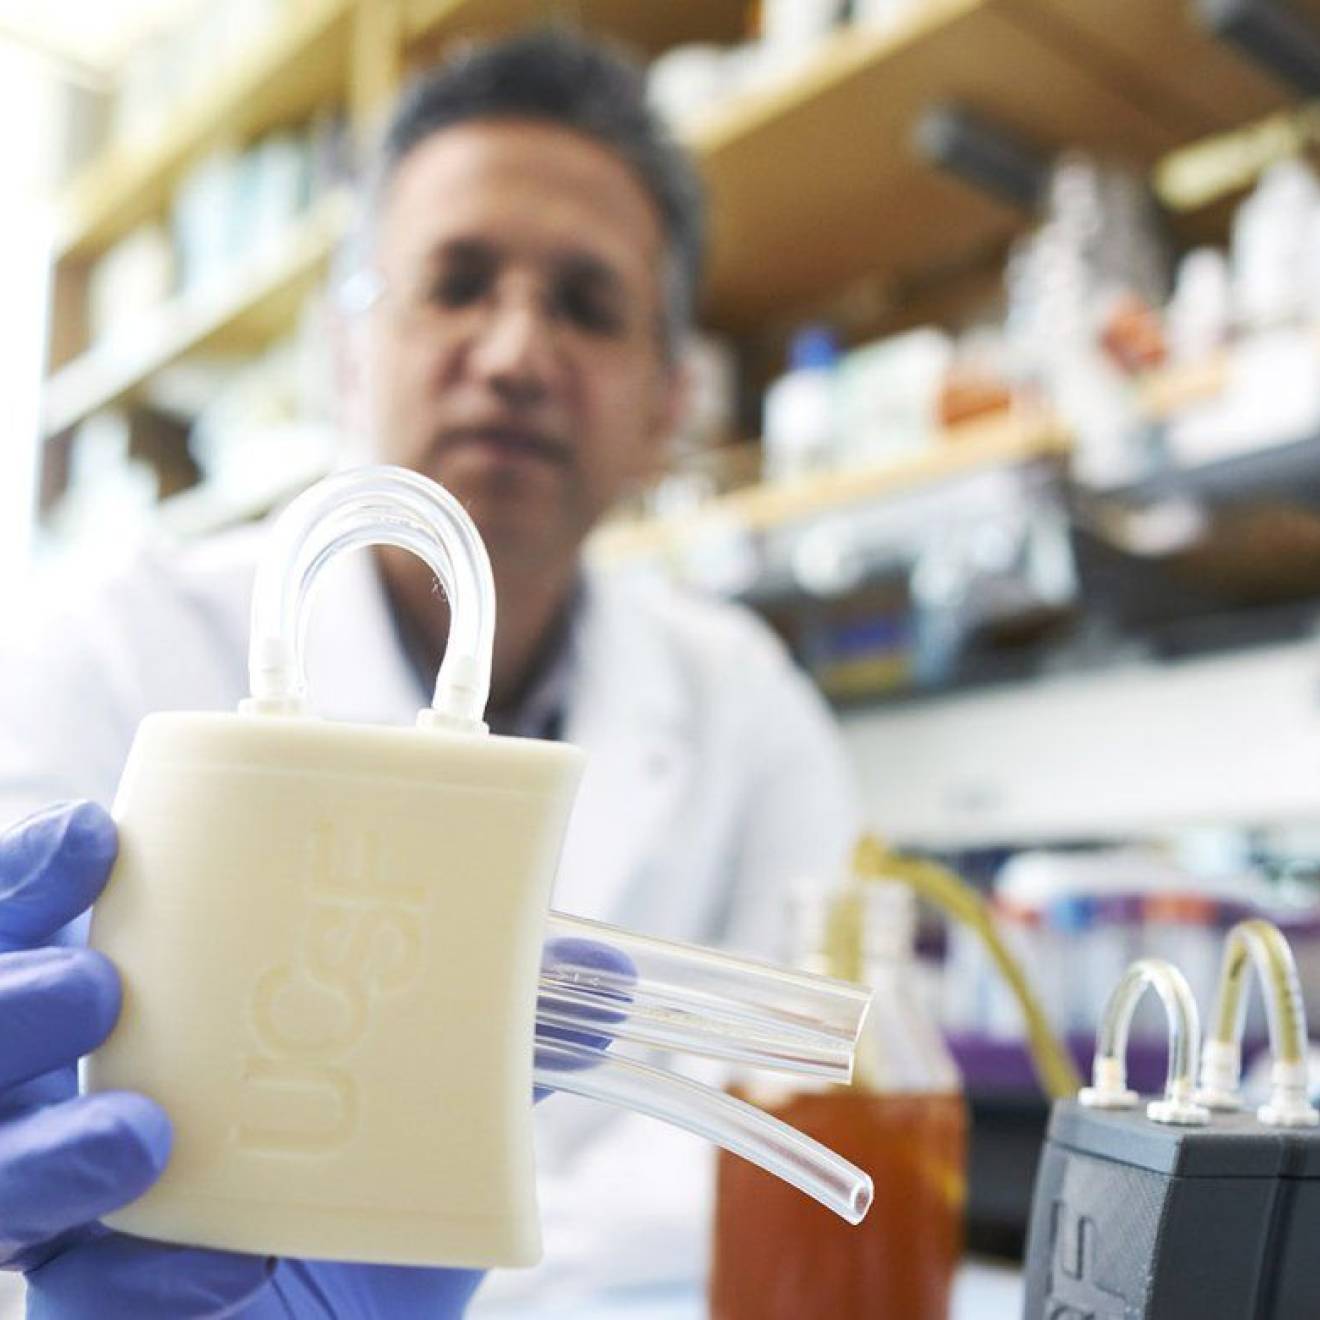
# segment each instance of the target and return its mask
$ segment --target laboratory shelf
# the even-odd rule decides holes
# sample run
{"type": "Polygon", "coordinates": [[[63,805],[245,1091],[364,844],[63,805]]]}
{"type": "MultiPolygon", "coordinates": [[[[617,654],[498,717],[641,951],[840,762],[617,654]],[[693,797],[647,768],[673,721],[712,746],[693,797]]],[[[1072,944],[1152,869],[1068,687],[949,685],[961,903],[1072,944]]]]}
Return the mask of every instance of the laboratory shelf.
{"type": "Polygon", "coordinates": [[[193,165],[218,146],[245,142],[268,131],[299,123],[321,108],[352,102],[354,77],[362,78],[366,47],[383,42],[371,69],[389,79],[397,72],[387,55],[392,21],[398,22],[404,43],[443,40],[514,27],[521,23],[564,16],[652,53],[680,40],[735,41],[740,34],[743,7],[734,0],[640,6],[628,0],[588,0],[572,5],[545,4],[543,0],[301,0],[288,6],[290,14],[244,56],[230,61],[149,140],[112,146],[74,179],[62,197],[57,218],[56,252],[60,258],[88,257],[103,250],[137,224],[163,212],[176,185],[193,165]]]}
{"type": "Polygon", "coordinates": [[[1222,350],[1199,361],[1165,367],[1145,374],[1137,384],[1138,396],[1143,413],[1155,421],[1166,421],[1185,409],[1208,401],[1223,392],[1228,377],[1229,354],[1222,350]]]}
{"type": "MultiPolygon", "coordinates": [[[[1138,398],[1143,412],[1154,421],[1169,421],[1185,410],[1213,401],[1232,386],[1235,354],[1251,339],[1247,335],[1244,340],[1192,362],[1173,364],[1150,371],[1141,377],[1137,383],[1138,398]]],[[[1307,332],[1317,367],[1320,368],[1320,326],[1313,326],[1307,332]]]]}
{"type": "MultiPolygon", "coordinates": [[[[1168,0],[929,0],[891,29],[844,28],[792,64],[681,128],[710,191],[713,230],[705,319],[716,331],[771,337],[803,315],[838,314],[841,324],[870,332],[917,316],[954,317],[962,307],[974,272],[982,292],[1010,240],[1034,218],[925,160],[914,144],[915,126],[931,105],[955,102],[1043,153],[1074,145],[1145,168],[1178,147],[1290,104],[1290,90],[1203,28],[1192,5],[1168,0]]],[[[653,54],[683,40],[732,44],[747,34],[742,0],[641,5],[623,0],[298,0],[242,61],[228,61],[149,141],[114,146],[73,181],[60,205],[51,353],[43,434],[58,435],[100,408],[132,399],[160,371],[194,352],[255,351],[294,325],[300,304],[323,276],[343,223],[311,223],[231,282],[221,295],[174,299],[108,345],[86,346],[77,309],[89,262],[138,224],[166,212],[176,187],[207,153],[304,120],[325,107],[348,105],[357,130],[407,67],[433,56],[452,40],[560,16],[653,54]]],[[[727,516],[756,531],[942,478],[945,473],[1064,447],[1057,430],[1014,421],[881,470],[820,478],[791,489],[761,487],[718,501],[694,521],[727,516]]],[[[1213,363],[1144,386],[1155,414],[1213,390],[1219,368],[1213,363]]],[[[649,551],[677,545],[692,526],[649,525],[607,531],[601,544],[649,551]]],[[[1320,20],[1320,0],[1297,0],[1300,14],[1320,20]]]]}
{"type": "MultiPolygon", "coordinates": [[[[1080,5],[1073,0],[931,0],[904,23],[887,31],[845,27],[796,64],[689,125],[682,134],[695,153],[711,196],[713,229],[706,315],[714,328],[745,334],[850,297],[871,308],[894,308],[952,275],[985,266],[1033,217],[923,161],[912,142],[916,121],[931,104],[955,101],[1046,152],[1074,144],[1145,166],[1176,146],[1287,103],[1287,90],[1204,31],[1185,5],[1132,0],[1080,5]]],[[[456,38],[562,15],[652,53],[680,40],[734,42],[745,20],[740,3],[637,5],[621,0],[585,0],[562,9],[532,0],[396,0],[393,39],[374,0],[303,0],[241,63],[231,62],[149,142],[113,148],[76,179],[61,201],[57,248],[61,258],[91,258],[144,219],[163,213],[179,180],[211,150],[305,118],[318,108],[350,100],[367,49],[433,50],[456,38]],[[377,21],[370,42],[363,32],[368,14],[377,21]]],[[[112,402],[199,339],[198,320],[188,313],[185,332],[163,331],[153,351],[135,350],[132,369],[106,370],[99,355],[87,354],[52,379],[47,434],[60,431],[99,403],[112,402]]],[[[252,280],[243,289],[254,305],[248,318],[236,297],[228,300],[224,322],[268,320],[272,280],[252,280]]],[[[160,312],[162,327],[179,313],[173,306],[160,312]]],[[[301,271],[318,268],[319,255],[311,252],[301,271]]]]}
{"type": "Polygon", "coordinates": [[[1303,505],[1313,508],[1320,504],[1320,435],[1296,440],[1190,466],[1169,467],[1120,492],[1124,498],[1145,502],[1173,496],[1191,496],[1214,506],[1225,505],[1239,506],[1266,501],[1292,506],[1303,505]]]}
{"type": "Polygon", "coordinates": [[[308,294],[319,285],[350,219],[351,203],[344,193],[329,194],[305,217],[226,280],[172,300],[144,314],[56,372],[46,383],[42,427],[45,436],[58,435],[98,410],[126,401],[161,371],[188,356],[203,353],[251,354],[294,329],[308,294]]]}
{"type": "MultiPolygon", "coordinates": [[[[1202,30],[1185,5],[1132,0],[1080,5],[1073,0],[932,0],[893,30],[843,29],[796,66],[702,118],[683,134],[698,155],[714,204],[708,311],[717,328],[744,331],[866,281],[876,298],[901,297],[904,288],[992,253],[1032,218],[920,161],[911,139],[919,114],[934,102],[957,101],[1045,151],[1075,144],[1139,164],[1151,164],[1165,151],[1288,104],[1287,90],[1202,30]]],[[[172,190],[189,168],[220,143],[239,142],[348,99],[357,22],[373,0],[306,0],[245,59],[226,68],[151,141],[113,148],[76,178],[61,203],[56,250],[63,256],[90,256],[166,206],[172,190]]],[[[744,21],[739,3],[636,5],[623,0],[586,0],[562,8],[530,0],[404,0],[399,21],[406,46],[434,48],[451,39],[560,15],[653,53],[679,41],[735,42],[744,21]]]]}
{"type": "Polygon", "coordinates": [[[230,60],[149,139],[114,145],[82,171],[66,189],[57,207],[55,253],[60,272],[74,272],[66,290],[58,273],[51,355],[57,368],[47,379],[43,435],[57,435],[101,407],[123,402],[161,370],[196,351],[256,351],[293,327],[302,301],[323,276],[335,243],[343,232],[342,215],[296,227],[276,251],[239,273],[223,293],[174,298],[131,328],[116,329],[114,344],[86,346],[79,338],[80,315],[69,316],[85,293],[85,270],[90,262],[139,224],[164,214],[179,183],[211,150],[239,145],[269,131],[300,123],[320,110],[348,104],[357,124],[397,81],[404,62],[477,31],[494,32],[538,19],[570,18],[652,54],[679,39],[733,42],[742,34],[743,10],[737,0],[639,6],[628,0],[590,0],[564,7],[533,0],[296,0],[287,17],[240,59],[230,60]]]}
{"type": "Polygon", "coordinates": [[[1188,6],[1165,0],[1107,0],[1102,5],[1066,0],[932,0],[893,30],[843,29],[779,79],[708,114],[686,136],[699,157],[712,199],[713,249],[707,313],[713,325],[729,332],[749,332],[766,321],[838,305],[894,306],[940,277],[976,269],[1034,221],[1032,212],[1009,205],[922,160],[913,140],[919,117],[933,104],[955,102],[1045,154],[1073,146],[1146,168],[1177,147],[1288,103],[1288,91],[1201,29],[1188,6]]]}
{"type": "Polygon", "coordinates": [[[591,554],[600,563],[614,563],[679,551],[707,533],[731,527],[743,532],[764,532],[869,502],[876,502],[984,469],[1066,457],[1070,447],[1069,434],[1047,415],[1008,414],[966,423],[945,431],[927,449],[866,467],[808,475],[790,482],[756,484],[716,498],[686,516],[619,521],[603,527],[591,541],[591,554]]]}
{"type": "Polygon", "coordinates": [[[410,43],[425,39],[442,40],[475,32],[498,33],[532,22],[561,19],[592,32],[606,34],[650,55],[676,44],[692,42],[733,43],[745,36],[745,3],[741,0],[670,0],[666,3],[638,3],[634,0],[574,0],[570,3],[541,0],[405,0],[403,18],[405,36],[410,43]]]}
{"type": "MultiPolygon", "coordinates": [[[[1212,33],[1199,12],[1207,7],[1204,0],[1102,0],[1098,3],[1075,0],[1012,0],[1009,7],[1059,49],[1068,49],[1118,87],[1123,87],[1133,102],[1147,107],[1187,140],[1231,129],[1297,102],[1297,94],[1270,72],[1212,33]]],[[[1320,29],[1320,0],[1288,0],[1287,8],[1320,29]]]]}
{"type": "Polygon", "coordinates": [[[307,119],[318,107],[340,102],[348,77],[355,0],[307,0],[290,6],[290,15],[245,56],[230,60],[198,94],[162,123],[159,134],[148,140],[113,146],[76,176],[61,199],[56,220],[56,249],[58,257],[89,257],[105,249],[139,223],[165,211],[173,190],[189,169],[214,149],[307,119]]]}
{"type": "MultiPolygon", "coordinates": [[[[1241,510],[1254,505],[1272,509],[1315,511],[1320,505],[1320,440],[1313,417],[1308,421],[1304,414],[1261,421],[1262,434],[1250,437],[1255,443],[1226,454],[1192,461],[1173,452],[1164,466],[1139,480],[1108,492],[1111,497],[1129,504],[1146,504],[1176,496],[1192,498],[1212,510],[1241,510]]],[[[1248,374],[1241,380],[1237,367],[1238,351],[1261,353],[1248,339],[1196,363],[1177,366],[1151,374],[1137,387],[1143,411],[1155,422],[1175,423],[1181,414],[1203,409],[1227,408],[1231,414],[1246,410],[1234,390],[1248,389],[1247,398],[1253,405],[1265,388],[1248,374]]],[[[1276,389],[1286,390],[1299,382],[1298,372],[1320,370],[1320,327],[1305,332],[1313,365],[1308,369],[1305,357],[1295,360],[1276,389]]]]}

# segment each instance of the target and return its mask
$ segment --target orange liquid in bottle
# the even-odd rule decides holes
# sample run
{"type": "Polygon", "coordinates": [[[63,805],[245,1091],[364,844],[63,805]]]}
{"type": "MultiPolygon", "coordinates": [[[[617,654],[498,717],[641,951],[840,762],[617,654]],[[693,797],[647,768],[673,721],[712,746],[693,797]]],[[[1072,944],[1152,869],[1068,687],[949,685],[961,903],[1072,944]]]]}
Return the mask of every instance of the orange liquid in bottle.
{"type": "Polygon", "coordinates": [[[946,1320],[954,1271],[962,1248],[966,1122],[964,1101],[958,1094],[876,1093],[853,1089],[831,1093],[803,1093],[766,1109],[872,1174],[876,1197],[864,1222],[852,1227],[804,1194],[725,1151],[719,1157],[710,1301],[712,1320],[855,1320],[888,1316],[896,1320],[946,1320]]]}

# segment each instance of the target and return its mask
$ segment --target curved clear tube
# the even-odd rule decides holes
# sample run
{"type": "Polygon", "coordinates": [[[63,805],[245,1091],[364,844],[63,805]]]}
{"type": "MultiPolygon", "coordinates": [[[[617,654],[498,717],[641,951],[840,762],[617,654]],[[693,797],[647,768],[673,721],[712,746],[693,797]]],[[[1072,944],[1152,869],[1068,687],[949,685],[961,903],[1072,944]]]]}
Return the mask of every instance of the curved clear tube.
{"type": "Polygon", "coordinates": [[[1308,1037],[1304,1002],[1292,950],[1280,930],[1269,921],[1257,918],[1237,923],[1227,935],[1210,1031],[1202,1060],[1200,1100],[1215,1109],[1238,1109],[1242,1043],[1247,1007],[1247,974],[1253,966],[1259,978],[1266,1008],[1272,1063],[1272,1096],[1258,1113],[1263,1122],[1288,1126],[1314,1126],[1320,1118],[1308,1099],[1307,1050],[1308,1037]]]}
{"type": "Polygon", "coordinates": [[[1163,1100],[1151,1104],[1146,1111],[1153,1120],[1170,1123],[1197,1124],[1208,1121],[1209,1113],[1193,1100],[1199,1049],[1199,1019],[1195,999],[1183,974],[1165,959],[1141,959],[1128,966],[1106,1003],[1099,1030],[1093,1069],[1093,1085],[1078,1096],[1084,1105],[1101,1108],[1128,1108],[1136,1105],[1136,1096],[1126,1086],[1126,1053],[1131,1020],[1137,1003],[1147,988],[1154,988],[1165,1009],[1168,1025],[1168,1072],[1163,1100]]]}
{"type": "Polygon", "coordinates": [[[458,501],[435,482],[400,467],[376,466],[334,474],[302,493],[276,518],[258,570],[253,596],[249,670],[253,707],[260,710],[297,712],[305,703],[304,643],[308,598],[323,568],[342,552],[383,543],[406,549],[423,559],[439,579],[450,606],[449,640],[437,679],[432,708],[440,722],[474,730],[481,727],[488,696],[495,617],[495,590],[488,556],[477,529],[458,501]]]}
{"type": "Polygon", "coordinates": [[[534,1082],[541,1087],[566,1091],[658,1118],[720,1145],[802,1190],[851,1224],[859,1223],[869,1209],[873,1194],[872,1180],[866,1173],[812,1139],[750,1105],[695,1081],[591,1048],[567,1042],[538,1042],[534,1082]]]}

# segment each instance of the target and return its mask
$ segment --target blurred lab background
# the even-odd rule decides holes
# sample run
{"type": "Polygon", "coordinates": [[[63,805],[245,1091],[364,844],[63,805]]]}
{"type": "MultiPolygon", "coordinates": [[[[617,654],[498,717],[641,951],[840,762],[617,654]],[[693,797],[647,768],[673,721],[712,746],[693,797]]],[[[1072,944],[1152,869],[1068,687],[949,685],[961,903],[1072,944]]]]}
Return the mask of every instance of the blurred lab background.
{"type": "MultiPolygon", "coordinates": [[[[985,893],[1060,1032],[1084,1067],[1101,1004],[1124,964],[1147,951],[1174,957],[1208,1005],[1224,930],[1247,913],[1270,915],[1292,939],[1313,1021],[1320,1016],[1320,108],[1319,0],[374,0],[52,0],[0,2],[0,96],[7,200],[0,217],[0,598],[155,538],[183,542],[263,515],[336,461],[326,283],[365,142],[406,75],[465,38],[556,18],[620,40],[649,60],[652,101],[695,155],[709,192],[713,246],[699,339],[691,347],[696,394],[668,475],[597,534],[591,553],[615,574],[660,575],[750,605],[771,623],[838,712],[874,828],[890,845],[949,865],[985,893]]],[[[966,1241],[972,1250],[1011,1261],[1019,1251],[1046,1106],[1027,1061],[1021,1016],[976,939],[922,911],[913,973],[961,1071],[972,1114],[966,1241]]],[[[1163,1076],[1162,1023],[1139,1016],[1131,1066],[1148,1090],[1163,1076]]]]}

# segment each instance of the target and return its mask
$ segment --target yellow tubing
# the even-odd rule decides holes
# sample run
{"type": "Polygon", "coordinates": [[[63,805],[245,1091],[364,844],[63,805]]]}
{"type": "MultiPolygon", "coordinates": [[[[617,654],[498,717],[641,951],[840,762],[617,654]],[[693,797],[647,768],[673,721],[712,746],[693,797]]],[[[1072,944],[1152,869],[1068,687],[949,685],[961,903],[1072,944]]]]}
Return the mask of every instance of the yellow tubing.
{"type": "MultiPolygon", "coordinates": [[[[1013,993],[1023,1013],[1033,1065],[1043,1089],[1052,1100],[1076,1096],[1082,1082],[1063,1044],[1054,1033],[1020,965],[1001,940],[990,908],[979,893],[951,871],[933,862],[898,855],[888,850],[876,837],[867,835],[858,842],[852,858],[852,874],[861,881],[895,881],[905,884],[949,919],[976,931],[1013,993]]],[[[859,979],[861,966],[859,895],[845,892],[833,912],[826,938],[832,973],[848,980],[859,979]]]]}
{"type": "Polygon", "coordinates": [[[1236,923],[1227,936],[1214,1008],[1212,1039],[1234,1047],[1241,1044],[1245,1014],[1246,974],[1254,962],[1266,1005],[1272,1054],[1276,1062],[1299,1063],[1303,1058],[1307,1040],[1304,1007],[1292,952],[1281,932],[1269,921],[1258,918],[1236,923]]]}

